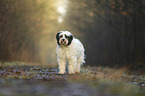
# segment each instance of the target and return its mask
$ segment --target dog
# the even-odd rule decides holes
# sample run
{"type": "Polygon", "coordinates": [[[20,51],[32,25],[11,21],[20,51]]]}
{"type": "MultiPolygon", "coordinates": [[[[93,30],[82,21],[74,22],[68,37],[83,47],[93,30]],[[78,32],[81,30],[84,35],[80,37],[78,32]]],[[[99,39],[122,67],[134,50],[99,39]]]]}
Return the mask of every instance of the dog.
{"type": "Polygon", "coordinates": [[[85,59],[84,61],[85,57],[84,52],[85,50],[83,45],[78,39],[74,38],[74,36],[68,31],[60,31],[60,32],[56,34],[57,46],[56,50],[57,56],[57,60],[59,67],[59,74],[63,74],[65,73],[66,65],[67,61],[68,63],[68,68],[69,74],[81,73],[80,72],[80,67],[84,62],[85,64],[85,59]]]}

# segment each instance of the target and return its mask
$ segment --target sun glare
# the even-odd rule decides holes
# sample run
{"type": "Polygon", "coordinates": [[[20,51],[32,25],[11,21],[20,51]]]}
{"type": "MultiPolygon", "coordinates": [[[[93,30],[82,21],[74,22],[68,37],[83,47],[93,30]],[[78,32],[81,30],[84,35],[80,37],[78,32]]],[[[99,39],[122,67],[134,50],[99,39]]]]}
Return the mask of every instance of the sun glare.
{"type": "Polygon", "coordinates": [[[68,0],[58,0],[57,9],[58,14],[59,13],[58,19],[58,23],[62,23],[64,20],[63,19],[66,14],[67,10],[66,11],[67,7],[68,0]]]}
{"type": "Polygon", "coordinates": [[[62,17],[58,17],[58,23],[62,23],[63,22],[63,18],[62,17]]]}
{"type": "Polygon", "coordinates": [[[65,6],[59,6],[57,9],[58,13],[62,14],[60,15],[65,15],[66,11],[67,10],[63,7],[65,6]]]}

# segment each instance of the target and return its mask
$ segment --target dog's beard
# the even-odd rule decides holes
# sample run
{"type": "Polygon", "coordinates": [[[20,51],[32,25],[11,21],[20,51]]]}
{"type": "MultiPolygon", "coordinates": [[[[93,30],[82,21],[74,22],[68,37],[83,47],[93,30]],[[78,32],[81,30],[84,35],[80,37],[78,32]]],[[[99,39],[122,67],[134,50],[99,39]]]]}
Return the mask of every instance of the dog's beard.
{"type": "Polygon", "coordinates": [[[60,45],[65,45],[66,46],[68,44],[68,40],[66,39],[63,41],[61,38],[59,41],[60,45]]]}

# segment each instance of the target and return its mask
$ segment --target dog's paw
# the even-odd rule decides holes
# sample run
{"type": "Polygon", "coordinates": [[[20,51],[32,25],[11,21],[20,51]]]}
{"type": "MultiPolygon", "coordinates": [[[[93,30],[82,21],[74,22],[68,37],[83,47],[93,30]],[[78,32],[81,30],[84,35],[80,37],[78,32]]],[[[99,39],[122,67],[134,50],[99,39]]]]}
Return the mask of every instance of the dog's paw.
{"type": "Polygon", "coordinates": [[[75,74],[75,72],[74,71],[70,71],[69,74],[75,74]]]}
{"type": "Polygon", "coordinates": [[[64,74],[66,72],[59,71],[61,72],[57,72],[60,74],[64,74]]]}

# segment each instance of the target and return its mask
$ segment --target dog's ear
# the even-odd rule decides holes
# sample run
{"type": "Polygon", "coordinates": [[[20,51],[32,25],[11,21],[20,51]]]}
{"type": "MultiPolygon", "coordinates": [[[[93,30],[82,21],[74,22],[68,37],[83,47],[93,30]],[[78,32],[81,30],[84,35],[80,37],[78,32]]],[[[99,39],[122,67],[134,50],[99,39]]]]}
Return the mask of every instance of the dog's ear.
{"type": "Polygon", "coordinates": [[[66,45],[70,45],[73,39],[73,35],[69,35],[71,36],[68,36],[68,44],[66,45]]]}
{"type": "Polygon", "coordinates": [[[63,32],[59,32],[56,34],[56,38],[58,45],[60,45],[59,41],[60,37],[59,39],[59,34],[63,32]]]}

